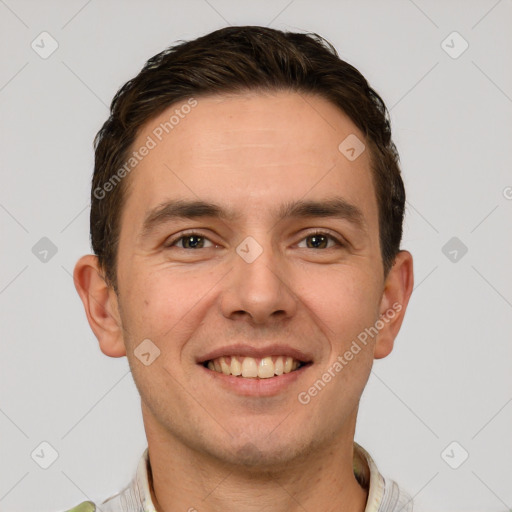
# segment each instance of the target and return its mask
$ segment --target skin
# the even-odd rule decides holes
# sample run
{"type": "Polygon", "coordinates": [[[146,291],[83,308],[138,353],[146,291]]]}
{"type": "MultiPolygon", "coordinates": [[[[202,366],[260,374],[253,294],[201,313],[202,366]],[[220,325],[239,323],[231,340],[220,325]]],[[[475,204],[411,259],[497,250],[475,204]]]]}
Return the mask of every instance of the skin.
{"type": "MultiPolygon", "coordinates": [[[[158,510],[167,512],[194,509],[202,511],[364,511],[368,492],[357,483],[352,470],[353,442],[359,400],[368,379],[374,359],[388,356],[399,331],[413,286],[412,255],[402,250],[385,278],[379,245],[378,210],[367,150],[351,163],[337,148],[350,133],[364,141],[364,137],[346,115],[322,97],[285,92],[199,97],[197,105],[128,175],[128,192],[122,215],[117,269],[119,296],[106,285],[95,255],[84,255],[75,266],[74,279],[92,329],[104,354],[113,357],[127,356],[140,396],[154,481],[152,495],[158,510]],[[313,363],[297,379],[273,396],[247,396],[223,387],[197,363],[197,358],[216,348],[237,343],[263,346],[282,342],[312,355],[313,363]],[[239,213],[237,221],[213,218],[171,219],[144,238],[139,237],[147,212],[164,201],[174,198],[210,201],[239,213]],[[337,195],[361,209],[366,227],[362,230],[345,218],[287,218],[277,221],[272,212],[283,203],[302,199],[325,200],[337,195]],[[330,368],[364,329],[375,324],[397,302],[402,308],[306,406],[296,399],[330,368]],[[247,236],[252,236],[264,251],[253,263],[247,263],[235,250],[247,236]],[[143,339],[151,339],[161,354],[147,367],[133,353],[143,339]],[[313,228],[346,241],[344,247],[330,240],[328,247],[312,247],[310,233],[313,228]],[[184,248],[182,231],[192,229],[205,238],[203,248],[184,248]],[[163,246],[174,239],[174,247],[163,246]]],[[[176,104],[143,126],[133,147],[141,147],[154,129],[182,104],[176,104]]]]}

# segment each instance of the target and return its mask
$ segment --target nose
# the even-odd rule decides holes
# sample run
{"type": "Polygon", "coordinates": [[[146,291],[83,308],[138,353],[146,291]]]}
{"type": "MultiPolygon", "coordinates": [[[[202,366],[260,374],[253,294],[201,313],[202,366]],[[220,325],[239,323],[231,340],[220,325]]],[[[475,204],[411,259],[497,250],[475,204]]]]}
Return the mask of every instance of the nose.
{"type": "Polygon", "coordinates": [[[233,271],[229,272],[225,281],[221,303],[222,314],[228,319],[246,318],[251,324],[267,324],[292,317],[295,313],[297,308],[297,298],[293,291],[293,283],[289,282],[290,278],[290,273],[286,271],[286,262],[276,256],[271,246],[267,243],[259,256],[253,261],[234,253],[233,271]]]}

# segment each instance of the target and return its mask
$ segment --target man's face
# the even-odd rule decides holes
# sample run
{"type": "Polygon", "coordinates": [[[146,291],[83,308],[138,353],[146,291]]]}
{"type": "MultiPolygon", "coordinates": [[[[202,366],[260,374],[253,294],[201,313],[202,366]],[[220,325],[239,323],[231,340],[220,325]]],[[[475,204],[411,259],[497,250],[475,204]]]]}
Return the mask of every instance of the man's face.
{"type": "MultiPolygon", "coordinates": [[[[353,433],[358,402],[369,375],[376,346],[373,338],[339,371],[332,371],[335,361],[347,351],[357,336],[379,318],[384,281],[379,241],[377,205],[367,150],[351,162],[337,147],[351,133],[364,142],[364,137],[348,117],[323,98],[281,92],[269,95],[251,94],[197,98],[197,105],[159,141],[153,131],[181,105],[173,106],[144,126],[132,148],[137,150],[151,137],[157,144],[129,175],[126,202],[122,213],[118,260],[119,305],[127,356],[141,396],[146,427],[219,459],[236,463],[282,463],[353,433]],[[230,361],[234,355],[241,364],[246,356],[254,356],[245,362],[245,373],[252,376],[261,359],[270,356],[279,373],[278,356],[292,357],[304,364],[296,370],[269,379],[228,375],[208,368],[208,360],[222,356],[216,363],[238,373],[230,361]],[[145,221],[167,202],[178,201],[212,203],[228,215],[220,218],[206,207],[187,217],[164,215],[144,226],[145,221]],[[146,367],[133,352],[147,338],[160,350],[160,356],[146,367]],[[306,405],[297,399],[330,369],[334,375],[306,405]],[[293,209],[298,202],[311,202],[332,206],[334,202],[350,204],[331,213],[309,208],[293,209]]],[[[262,372],[273,368],[262,363],[262,372]]]]}

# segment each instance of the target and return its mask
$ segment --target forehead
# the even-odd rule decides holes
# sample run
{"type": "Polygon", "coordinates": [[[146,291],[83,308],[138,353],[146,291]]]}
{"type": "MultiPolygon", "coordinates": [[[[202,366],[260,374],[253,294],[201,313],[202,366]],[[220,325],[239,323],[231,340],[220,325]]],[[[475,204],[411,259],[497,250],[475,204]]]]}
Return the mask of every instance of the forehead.
{"type": "Polygon", "coordinates": [[[364,137],[350,119],[339,109],[324,98],[292,92],[251,93],[199,97],[174,104],[142,127],[132,147],[132,151],[146,146],[151,148],[128,176],[128,187],[122,220],[127,217],[141,229],[143,217],[149,210],[170,199],[189,198],[224,204],[232,211],[253,216],[262,216],[270,204],[274,207],[300,199],[317,199],[331,195],[342,196],[349,202],[358,205],[370,222],[377,216],[377,207],[372,181],[368,151],[364,151],[355,159],[349,159],[339,148],[346,149],[343,141],[360,142],[355,151],[361,150],[364,137]]]}

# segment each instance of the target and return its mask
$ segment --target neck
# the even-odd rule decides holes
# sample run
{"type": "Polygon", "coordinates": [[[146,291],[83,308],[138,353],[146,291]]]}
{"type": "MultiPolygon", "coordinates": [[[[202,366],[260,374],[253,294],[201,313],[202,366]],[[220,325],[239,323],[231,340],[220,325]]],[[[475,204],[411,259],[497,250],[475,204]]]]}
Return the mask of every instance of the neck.
{"type": "Polygon", "coordinates": [[[322,510],[328,512],[364,512],[369,491],[361,487],[353,472],[353,428],[349,429],[352,435],[341,438],[280,467],[250,467],[228,464],[207,454],[192,449],[153,425],[146,428],[148,436],[148,449],[150,461],[150,482],[151,496],[157,512],[193,511],[212,512],[216,511],[231,512],[242,510],[249,512],[264,510],[271,512],[302,512],[306,510],[322,510]]]}

